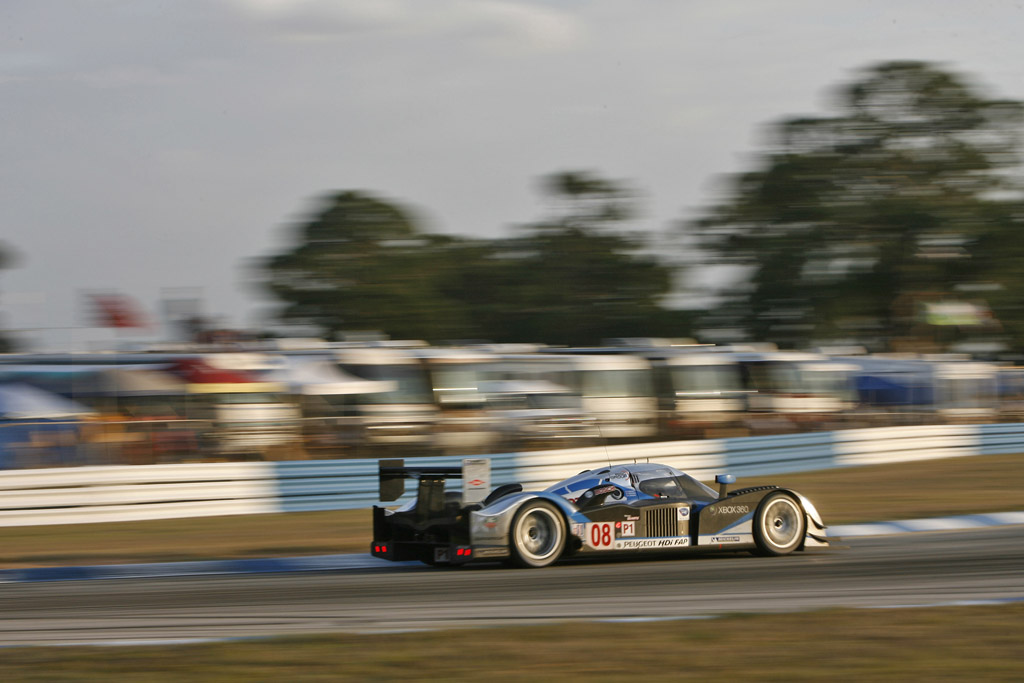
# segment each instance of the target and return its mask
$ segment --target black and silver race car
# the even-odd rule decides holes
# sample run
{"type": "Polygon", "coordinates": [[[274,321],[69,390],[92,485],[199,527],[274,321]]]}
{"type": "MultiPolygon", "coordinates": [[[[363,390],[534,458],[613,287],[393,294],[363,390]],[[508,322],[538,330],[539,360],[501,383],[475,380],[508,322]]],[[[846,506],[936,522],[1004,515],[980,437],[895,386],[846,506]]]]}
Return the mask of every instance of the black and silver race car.
{"type": "Polygon", "coordinates": [[[470,562],[502,560],[523,567],[545,567],[563,557],[617,553],[645,553],[653,551],[746,550],[762,555],[783,555],[806,548],[828,546],[826,527],[812,503],[798,492],[773,485],[727,490],[736,479],[728,474],[717,476],[718,492],[671,466],[648,463],[622,464],[587,470],[540,491],[526,492],[520,484],[506,484],[489,491],[489,466],[486,460],[465,460],[462,467],[410,466],[401,460],[381,460],[379,467],[381,501],[396,501],[403,493],[406,478],[418,479],[417,497],[394,510],[374,505],[372,555],[395,561],[417,560],[430,564],[462,565],[470,562]],[[444,491],[448,478],[463,478],[463,492],[444,491]]]}

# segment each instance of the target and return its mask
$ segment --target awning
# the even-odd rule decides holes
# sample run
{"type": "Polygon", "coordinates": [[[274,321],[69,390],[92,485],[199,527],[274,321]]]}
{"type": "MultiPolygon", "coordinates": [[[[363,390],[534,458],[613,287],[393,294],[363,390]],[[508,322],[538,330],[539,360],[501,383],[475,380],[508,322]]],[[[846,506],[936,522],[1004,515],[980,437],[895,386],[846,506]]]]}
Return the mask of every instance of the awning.
{"type": "Polygon", "coordinates": [[[214,367],[199,359],[182,359],[172,364],[170,370],[186,382],[188,393],[278,393],[288,391],[283,383],[262,381],[259,377],[251,373],[239,370],[229,370],[214,367]]]}
{"type": "Polygon", "coordinates": [[[392,391],[397,387],[394,381],[363,379],[342,371],[334,363],[324,360],[307,360],[283,357],[276,368],[262,374],[262,379],[286,384],[290,393],[309,395],[351,395],[380,393],[392,391]]]}

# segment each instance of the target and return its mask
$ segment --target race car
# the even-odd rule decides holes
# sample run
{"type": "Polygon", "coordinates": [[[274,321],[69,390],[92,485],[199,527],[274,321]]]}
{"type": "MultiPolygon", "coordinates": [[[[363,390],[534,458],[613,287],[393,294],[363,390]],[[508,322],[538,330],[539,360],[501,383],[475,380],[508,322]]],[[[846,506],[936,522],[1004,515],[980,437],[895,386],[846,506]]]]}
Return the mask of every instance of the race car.
{"type": "Polygon", "coordinates": [[[650,463],[619,464],[587,470],[540,491],[526,492],[520,484],[508,484],[489,490],[489,461],[466,459],[461,467],[406,465],[403,460],[381,460],[379,465],[380,501],[394,501],[403,496],[406,478],[418,479],[417,497],[395,509],[374,505],[372,555],[394,561],[418,560],[431,565],[456,565],[497,560],[521,567],[545,567],[564,557],[663,551],[742,550],[761,555],[784,555],[807,548],[828,546],[826,527],[812,502],[798,492],[772,485],[729,490],[736,478],[730,475],[717,475],[718,491],[670,466],[650,463]],[[446,479],[463,478],[463,492],[445,491],[446,479]]]}

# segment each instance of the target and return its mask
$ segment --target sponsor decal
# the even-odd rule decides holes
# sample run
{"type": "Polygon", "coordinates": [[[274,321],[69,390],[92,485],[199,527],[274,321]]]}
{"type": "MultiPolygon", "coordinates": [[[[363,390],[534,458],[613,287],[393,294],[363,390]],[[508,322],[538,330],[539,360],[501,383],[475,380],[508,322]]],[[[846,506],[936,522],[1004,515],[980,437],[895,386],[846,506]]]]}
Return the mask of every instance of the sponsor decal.
{"type": "Polygon", "coordinates": [[[629,521],[639,521],[640,518],[639,515],[627,515],[626,514],[625,519],[629,521]]]}
{"type": "Polygon", "coordinates": [[[708,506],[707,511],[713,514],[745,514],[749,513],[750,509],[748,505],[729,505],[725,506],[708,506]]]}
{"type": "Polygon", "coordinates": [[[617,486],[609,485],[593,490],[593,495],[599,495],[617,490],[617,486]]]}
{"type": "Polygon", "coordinates": [[[658,549],[682,547],[689,546],[689,537],[680,537],[678,538],[658,538],[636,539],[622,539],[615,542],[615,549],[629,550],[634,549],[658,549]]]}
{"type": "Polygon", "coordinates": [[[573,523],[571,526],[573,535],[578,537],[582,539],[586,539],[586,525],[582,523],[573,523]]]}
{"type": "Polygon", "coordinates": [[[740,536],[716,536],[711,539],[713,543],[723,544],[732,543],[737,543],[741,541],[740,536]]]}
{"type": "Polygon", "coordinates": [[[606,549],[612,547],[615,539],[613,524],[610,522],[601,522],[597,523],[588,523],[585,541],[588,546],[595,549],[606,549]]]}
{"type": "Polygon", "coordinates": [[[687,506],[678,508],[678,520],[687,520],[690,515],[690,508],[687,506]]]}
{"type": "Polygon", "coordinates": [[[635,536],[635,522],[630,521],[626,522],[617,523],[620,527],[620,536],[625,537],[631,537],[635,536]]]}
{"type": "Polygon", "coordinates": [[[488,493],[490,477],[490,464],[488,459],[462,459],[462,474],[465,485],[462,495],[462,505],[482,502],[486,497],[488,493]]]}
{"type": "Polygon", "coordinates": [[[497,529],[499,520],[499,517],[482,517],[484,518],[475,517],[473,520],[473,527],[472,532],[474,537],[485,538],[498,538],[500,534],[497,529]]]}
{"type": "Polygon", "coordinates": [[[474,550],[477,558],[486,557],[506,556],[508,553],[504,548],[482,548],[474,550]]]}

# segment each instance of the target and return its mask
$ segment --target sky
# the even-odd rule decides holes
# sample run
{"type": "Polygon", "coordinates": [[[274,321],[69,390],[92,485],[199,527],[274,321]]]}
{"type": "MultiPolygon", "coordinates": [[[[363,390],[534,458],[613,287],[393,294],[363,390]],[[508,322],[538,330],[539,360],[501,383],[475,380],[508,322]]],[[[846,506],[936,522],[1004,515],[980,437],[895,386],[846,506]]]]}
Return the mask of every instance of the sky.
{"type": "Polygon", "coordinates": [[[640,193],[644,212],[634,227],[662,236],[716,200],[722,176],[751,168],[767,125],[792,115],[829,114],[829,93],[871,64],[897,59],[932,61],[963,75],[989,96],[1024,100],[1024,2],[941,0],[823,2],[803,0],[1,0],[0,22],[0,246],[17,257],[11,268],[0,271],[0,326],[38,350],[69,350],[166,336],[159,324],[162,299],[199,298],[205,315],[224,327],[259,328],[271,306],[255,283],[253,263],[293,245],[291,228],[313,212],[317,198],[336,190],[361,189],[409,207],[429,232],[497,238],[545,214],[538,179],[557,170],[591,170],[628,183],[640,193]],[[155,324],[128,335],[91,327],[83,292],[115,292],[131,297],[155,324]]]}

